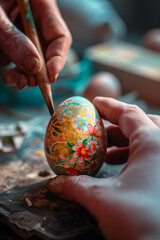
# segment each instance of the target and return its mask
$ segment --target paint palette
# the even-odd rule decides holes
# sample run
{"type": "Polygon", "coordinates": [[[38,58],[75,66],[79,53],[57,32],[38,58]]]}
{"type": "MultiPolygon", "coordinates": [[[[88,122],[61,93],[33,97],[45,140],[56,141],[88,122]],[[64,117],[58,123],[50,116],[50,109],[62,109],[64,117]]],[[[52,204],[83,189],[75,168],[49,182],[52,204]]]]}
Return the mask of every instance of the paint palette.
{"type": "Polygon", "coordinates": [[[50,119],[46,132],[45,139],[45,152],[47,160],[51,168],[55,174],[60,175],[81,175],[79,174],[95,175],[98,171],[102,165],[106,156],[106,149],[107,145],[106,136],[104,129],[103,123],[96,109],[92,103],[86,99],[82,97],[72,97],[63,102],[58,106],[56,110],[56,114],[50,119]]]}

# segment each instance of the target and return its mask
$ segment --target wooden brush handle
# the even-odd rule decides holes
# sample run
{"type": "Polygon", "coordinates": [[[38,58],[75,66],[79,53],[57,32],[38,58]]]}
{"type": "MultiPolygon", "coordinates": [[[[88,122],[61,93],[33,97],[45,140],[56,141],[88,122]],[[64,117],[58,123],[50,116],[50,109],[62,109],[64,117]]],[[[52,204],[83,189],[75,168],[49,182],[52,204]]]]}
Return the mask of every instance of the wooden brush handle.
{"type": "Polygon", "coordinates": [[[35,25],[31,10],[29,2],[29,0],[17,0],[18,2],[19,7],[23,24],[24,29],[25,33],[30,39],[36,47],[41,57],[42,62],[42,66],[40,70],[37,74],[35,74],[36,79],[42,94],[47,105],[50,113],[52,116],[54,113],[54,108],[52,96],[51,87],[49,83],[47,70],[46,67],[44,58],[43,54],[39,40],[35,25]]]}

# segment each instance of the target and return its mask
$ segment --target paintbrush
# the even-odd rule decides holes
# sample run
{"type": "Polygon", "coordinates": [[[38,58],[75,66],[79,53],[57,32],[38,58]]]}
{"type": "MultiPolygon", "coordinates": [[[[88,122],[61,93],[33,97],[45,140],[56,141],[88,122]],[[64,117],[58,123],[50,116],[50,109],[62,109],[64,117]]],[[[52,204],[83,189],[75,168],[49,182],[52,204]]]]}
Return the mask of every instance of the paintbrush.
{"type": "Polygon", "coordinates": [[[52,96],[51,87],[49,83],[48,75],[47,71],[43,54],[38,36],[35,25],[31,10],[29,2],[29,0],[17,0],[19,7],[23,25],[25,33],[30,39],[36,47],[41,57],[42,62],[42,66],[39,72],[35,74],[35,75],[37,82],[47,106],[50,113],[52,116],[54,113],[54,108],[52,96]]]}

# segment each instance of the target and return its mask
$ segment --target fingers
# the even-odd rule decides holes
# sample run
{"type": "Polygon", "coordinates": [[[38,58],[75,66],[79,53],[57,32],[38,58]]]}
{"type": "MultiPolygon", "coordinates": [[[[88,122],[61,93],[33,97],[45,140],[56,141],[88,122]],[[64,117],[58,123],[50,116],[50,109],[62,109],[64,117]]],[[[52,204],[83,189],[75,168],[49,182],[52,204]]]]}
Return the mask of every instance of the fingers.
{"type": "Polygon", "coordinates": [[[7,70],[3,75],[3,81],[6,85],[11,86],[15,86],[17,85],[17,81],[18,81],[22,72],[16,68],[12,68],[14,69],[7,70]]]}
{"type": "Polygon", "coordinates": [[[129,149],[128,147],[118,148],[114,147],[107,150],[107,155],[105,161],[107,163],[112,165],[123,164],[127,162],[128,161],[129,149]]]}
{"type": "Polygon", "coordinates": [[[45,57],[46,55],[48,74],[49,72],[49,78],[51,82],[54,82],[56,77],[54,76],[56,75],[61,71],[64,66],[68,51],[72,42],[72,38],[70,33],[62,17],[56,4],[56,1],[46,0],[36,0],[31,3],[35,16],[37,22],[39,18],[40,19],[40,23],[42,30],[42,34],[44,39],[48,46],[46,52],[45,57]],[[39,8],[39,12],[37,12],[38,7],[39,8]]]}
{"type": "Polygon", "coordinates": [[[33,87],[37,86],[37,82],[34,76],[32,76],[21,74],[20,77],[19,81],[17,83],[17,87],[22,90],[23,89],[27,86],[32,87],[33,87]]]}
{"type": "Polygon", "coordinates": [[[156,115],[148,114],[148,116],[160,129],[160,116],[156,115]]]}
{"type": "Polygon", "coordinates": [[[59,176],[54,178],[53,178],[48,181],[47,186],[48,190],[53,193],[66,199],[78,202],[80,204],[86,208],[89,209],[90,205],[95,201],[92,201],[94,196],[93,188],[92,186],[100,180],[87,176],[59,176]]]}
{"type": "MultiPolygon", "coordinates": [[[[105,210],[105,217],[106,219],[106,214],[108,214],[108,210],[110,209],[110,197],[113,198],[113,189],[114,181],[112,181],[110,177],[110,179],[100,179],[82,175],[80,176],[60,176],[53,178],[48,181],[47,186],[48,190],[53,193],[59,197],[64,198],[68,200],[74,201],[80,204],[84,207],[95,217],[99,220],[99,225],[101,221],[102,212],[103,214],[105,210]]],[[[112,198],[111,201],[112,203],[112,198]]]]}
{"type": "Polygon", "coordinates": [[[37,72],[41,67],[41,62],[39,54],[36,48],[29,39],[14,26],[7,17],[3,10],[1,6],[0,7],[0,46],[4,53],[22,70],[26,73],[29,74],[33,74],[37,72]]]}
{"type": "Polygon", "coordinates": [[[122,132],[125,136],[126,138],[131,139],[129,138],[135,134],[135,133],[146,130],[153,128],[157,128],[157,127],[148,117],[141,109],[134,105],[130,105],[125,103],[120,102],[117,100],[111,98],[97,97],[94,99],[94,103],[98,110],[102,116],[104,118],[108,120],[112,123],[115,124],[119,124],[119,126],[122,132]]]}
{"type": "Polygon", "coordinates": [[[23,74],[22,73],[17,81],[17,86],[20,90],[24,89],[27,85],[28,84],[28,80],[26,76],[23,74]]]}
{"type": "MultiPolygon", "coordinates": [[[[126,163],[128,159],[129,152],[129,148],[127,146],[129,145],[129,141],[128,140],[122,133],[119,127],[120,126],[112,125],[107,125],[106,129],[105,127],[107,133],[108,145],[107,156],[105,162],[112,165],[121,164],[126,163]],[[115,146],[117,147],[112,147],[115,146]]],[[[160,126],[160,116],[156,115],[153,115],[149,114],[148,116],[159,128],[160,126]]]]}
{"type": "Polygon", "coordinates": [[[10,60],[4,53],[0,51],[0,66],[4,66],[8,64],[10,61],[10,60]]]}
{"type": "Polygon", "coordinates": [[[34,76],[30,75],[29,77],[28,75],[28,86],[30,87],[34,87],[38,85],[36,80],[34,76]]]}
{"type": "Polygon", "coordinates": [[[65,37],[60,37],[62,38],[56,39],[49,45],[47,50],[46,53],[47,64],[47,68],[49,75],[50,82],[53,83],[56,79],[57,76],[64,66],[68,51],[68,46],[64,45],[65,41],[65,37]]]}
{"type": "Polygon", "coordinates": [[[106,163],[111,164],[113,165],[126,163],[128,159],[129,150],[128,145],[129,147],[129,140],[124,136],[119,127],[120,126],[112,125],[108,125],[106,128],[108,144],[107,155],[105,161],[106,163]]]}
{"type": "Polygon", "coordinates": [[[23,72],[16,68],[12,68],[14,69],[11,69],[7,71],[3,74],[3,81],[6,85],[11,86],[16,86],[20,89],[22,90],[23,89],[27,86],[32,87],[38,86],[37,85],[37,83],[35,77],[30,75],[31,76],[23,74],[23,72]]]}
{"type": "Polygon", "coordinates": [[[49,79],[53,82],[55,81],[55,77],[54,76],[61,71],[65,64],[66,59],[68,54],[68,51],[70,47],[72,42],[72,38],[70,33],[65,23],[62,18],[56,5],[56,3],[54,7],[53,3],[51,9],[46,9],[46,16],[43,20],[42,24],[43,34],[45,38],[46,41],[50,43],[47,49],[46,53],[47,67],[49,75],[49,79]]]}
{"type": "Polygon", "coordinates": [[[124,136],[119,127],[120,126],[114,125],[110,125],[105,128],[106,130],[108,143],[108,147],[112,146],[123,147],[128,146],[129,144],[129,140],[124,136]]]}

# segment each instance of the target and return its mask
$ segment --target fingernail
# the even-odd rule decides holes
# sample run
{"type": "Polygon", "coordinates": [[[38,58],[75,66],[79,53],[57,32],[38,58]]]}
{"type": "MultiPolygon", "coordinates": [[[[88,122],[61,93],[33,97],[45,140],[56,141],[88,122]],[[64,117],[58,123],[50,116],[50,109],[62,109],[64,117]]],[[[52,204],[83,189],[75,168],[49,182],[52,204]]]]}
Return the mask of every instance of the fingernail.
{"type": "Polygon", "coordinates": [[[95,97],[93,100],[93,104],[96,105],[97,101],[95,97]]]}
{"type": "Polygon", "coordinates": [[[62,195],[62,189],[64,181],[65,181],[63,176],[58,176],[60,177],[56,177],[49,180],[47,184],[47,187],[49,191],[57,195],[62,195]]]}
{"type": "Polygon", "coordinates": [[[27,86],[28,82],[28,80],[26,76],[24,75],[20,75],[20,78],[17,83],[17,87],[21,90],[25,88],[27,86]]]}
{"type": "Polygon", "coordinates": [[[59,73],[57,73],[57,74],[53,76],[50,80],[50,83],[54,83],[58,77],[59,73]]]}
{"type": "Polygon", "coordinates": [[[93,99],[93,103],[96,105],[99,105],[100,101],[99,101],[101,97],[96,97],[93,99]]]}
{"type": "Polygon", "coordinates": [[[41,65],[40,62],[36,57],[30,55],[28,56],[27,56],[22,60],[21,65],[23,69],[26,73],[33,74],[37,72],[39,70],[40,70],[41,65]]]}

